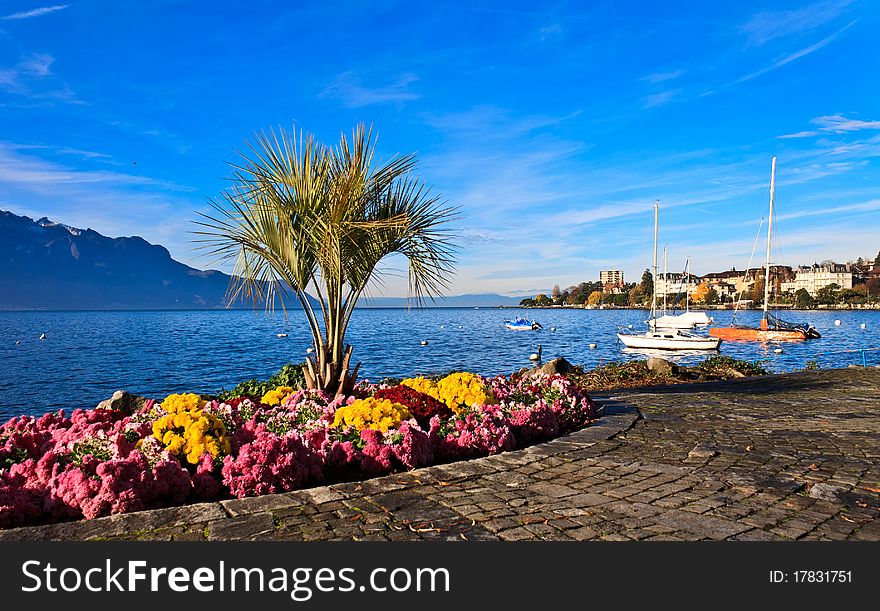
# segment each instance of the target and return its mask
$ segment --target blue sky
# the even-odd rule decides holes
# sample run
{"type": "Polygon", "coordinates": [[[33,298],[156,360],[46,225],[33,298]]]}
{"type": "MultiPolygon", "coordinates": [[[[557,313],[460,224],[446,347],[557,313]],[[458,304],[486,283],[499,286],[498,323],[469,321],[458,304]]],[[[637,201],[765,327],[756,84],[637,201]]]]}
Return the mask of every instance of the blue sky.
{"type": "MultiPolygon", "coordinates": [[[[228,162],[257,129],[296,125],[329,143],[361,121],[375,125],[381,153],[418,152],[422,178],[461,210],[459,263],[449,293],[498,292],[519,295],[598,278],[600,268],[621,268],[632,281],[650,264],[653,200],[661,200],[661,243],[669,247],[669,270],[680,270],[689,256],[694,273],[746,267],[767,202],[771,156],[777,155],[778,230],[774,260],[789,265],[872,256],[880,249],[880,47],[876,43],[880,6],[871,0],[755,3],[561,2],[269,2],[253,0],[246,3],[54,1],[59,3],[4,0],[0,11],[0,209],[94,229],[108,235],[138,235],[167,246],[175,258],[198,267],[212,266],[193,249],[192,220],[224,186],[228,162]]],[[[391,260],[391,276],[373,294],[405,295],[401,262],[391,260]]]]}

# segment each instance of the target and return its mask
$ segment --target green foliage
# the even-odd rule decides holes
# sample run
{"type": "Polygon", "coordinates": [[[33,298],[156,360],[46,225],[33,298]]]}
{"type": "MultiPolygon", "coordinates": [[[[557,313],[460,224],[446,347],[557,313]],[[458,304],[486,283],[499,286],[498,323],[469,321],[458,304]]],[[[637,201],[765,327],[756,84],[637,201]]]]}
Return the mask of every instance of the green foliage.
{"type": "Polygon", "coordinates": [[[653,276],[649,269],[646,269],[643,274],[641,280],[640,286],[644,295],[649,295],[653,294],[654,287],[654,283],[653,276]]]}
{"type": "Polygon", "coordinates": [[[821,365],[817,362],[819,361],[812,360],[805,362],[805,366],[804,369],[807,370],[817,370],[821,369],[821,365]]]}
{"type": "Polygon", "coordinates": [[[535,305],[535,300],[531,298],[525,298],[520,301],[520,306],[529,307],[535,305]]]}
{"type": "Polygon", "coordinates": [[[812,297],[806,289],[800,288],[795,294],[795,305],[800,308],[808,308],[814,306],[814,301],[812,297]]]}
{"type": "Polygon", "coordinates": [[[606,296],[603,301],[608,304],[616,306],[626,306],[628,303],[628,293],[619,293],[617,294],[611,294],[606,296]]]}
{"type": "Polygon", "coordinates": [[[820,304],[836,304],[840,296],[840,285],[833,283],[818,290],[816,296],[815,301],[820,304]]]}
{"type": "Polygon", "coordinates": [[[28,458],[28,454],[26,450],[22,448],[14,448],[11,454],[5,457],[0,458],[0,471],[7,469],[13,465],[24,461],[28,458]]]}
{"type": "Polygon", "coordinates": [[[866,299],[864,292],[852,289],[844,289],[840,291],[838,299],[842,302],[848,304],[860,304],[865,303],[866,299]]]}
{"type": "Polygon", "coordinates": [[[83,458],[87,455],[91,455],[102,462],[110,460],[112,456],[107,438],[90,438],[81,442],[75,443],[71,451],[72,457],[72,462],[77,465],[81,465],[83,458]]]}
{"type": "Polygon", "coordinates": [[[587,371],[579,371],[568,375],[582,388],[586,390],[601,390],[649,385],[664,382],[665,378],[647,369],[646,361],[628,361],[617,363],[609,363],[587,371]]]}
{"type": "Polygon", "coordinates": [[[724,355],[714,355],[709,357],[700,364],[699,368],[708,372],[712,372],[717,370],[732,369],[744,375],[769,375],[770,371],[763,366],[761,361],[747,361],[738,359],[724,355]]]}
{"type": "Polygon", "coordinates": [[[281,370],[265,381],[252,379],[239,383],[236,387],[229,391],[222,390],[217,396],[222,400],[245,396],[260,399],[268,391],[280,386],[287,386],[297,389],[304,389],[305,383],[302,364],[296,365],[289,363],[281,367],[281,370]]]}
{"type": "Polygon", "coordinates": [[[382,276],[381,261],[394,253],[408,260],[409,291],[419,305],[439,295],[448,284],[456,249],[445,223],[456,218],[456,210],[448,207],[417,177],[415,154],[396,156],[383,163],[374,159],[378,146],[371,129],[359,124],[350,138],[342,135],[336,147],[323,146],[314,137],[280,130],[257,134],[239,160],[231,164],[232,184],[215,200],[209,201],[214,211],[200,220],[203,247],[213,256],[235,262],[229,290],[230,300],[244,299],[271,310],[276,304],[299,304],[308,323],[316,353],[307,359],[306,385],[332,393],[350,391],[356,380],[358,365],[349,370],[353,348],[345,343],[345,334],[355,306],[368,285],[382,276]],[[320,309],[312,306],[313,300],[320,302],[320,309]]]}

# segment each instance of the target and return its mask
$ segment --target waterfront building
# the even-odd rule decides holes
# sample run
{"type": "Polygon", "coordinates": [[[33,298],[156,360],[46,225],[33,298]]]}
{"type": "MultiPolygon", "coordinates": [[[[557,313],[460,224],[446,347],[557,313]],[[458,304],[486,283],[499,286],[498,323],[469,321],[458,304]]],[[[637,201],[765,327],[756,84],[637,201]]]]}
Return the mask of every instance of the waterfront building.
{"type": "Polygon", "coordinates": [[[725,302],[732,301],[736,294],[736,284],[722,280],[704,280],[710,289],[713,289],[718,295],[721,302],[725,302]]]}
{"type": "Polygon", "coordinates": [[[604,270],[600,271],[599,278],[600,282],[604,287],[610,285],[616,287],[623,287],[624,283],[624,273],[620,270],[604,270]]]}
{"type": "Polygon", "coordinates": [[[801,266],[796,270],[795,277],[792,281],[782,283],[780,291],[794,293],[801,289],[805,289],[811,296],[815,297],[819,290],[832,284],[836,284],[842,289],[852,289],[854,284],[854,272],[852,264],[839,264],[830,262],[819,264],[815,263],[811,266],[801,266]]]}
{"type": "Polygon", "coordinates": [[[700,283],[702,279],[695,275],[677,272],[675,273],[658,274],[655,283],[655,288],[656,294],[660,297],[666,294],[667,298],[673,298],[677,295],[682,294],[691,295],[700,283]]]}

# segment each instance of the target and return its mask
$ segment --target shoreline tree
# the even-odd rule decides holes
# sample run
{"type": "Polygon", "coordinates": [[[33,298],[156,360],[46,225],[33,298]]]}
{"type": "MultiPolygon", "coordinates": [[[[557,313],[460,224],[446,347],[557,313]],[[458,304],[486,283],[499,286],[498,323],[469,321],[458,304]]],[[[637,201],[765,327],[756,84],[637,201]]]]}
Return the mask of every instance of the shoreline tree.
{"type": "Polygon", "coordinates": [[[229,291],[230,302],[242,297],[271,311],[277,299],[286,315],[287,305],[294,297],[306,315],[316,354],[305,361],[304,370],[307,388],[322,390],[332,395],[350,393],[356,381],[360,362],[350,371],[353,348],[345,343],[345,336],[355,305],[371,281],[381,281],[380,260],[395,253],[407,258],[409,293],[418,306],[440,294],[452,272],[455,247],[444,224],[456,217],[456,209],[445,207],[426,185],[412,176],[418,162],[414,154],[400,155],[381,163],[375,161],[376,141],[371,129],[361,124],[354,129],[350,139],[343,134],[334,149],[321,144],[310,134],[274,130],[257,134],[237,163],[231,163],[233,184],[216,199],[208,200],[214,211],[199,222],[202,248],[222,260],[236,260],[229,291]]]}

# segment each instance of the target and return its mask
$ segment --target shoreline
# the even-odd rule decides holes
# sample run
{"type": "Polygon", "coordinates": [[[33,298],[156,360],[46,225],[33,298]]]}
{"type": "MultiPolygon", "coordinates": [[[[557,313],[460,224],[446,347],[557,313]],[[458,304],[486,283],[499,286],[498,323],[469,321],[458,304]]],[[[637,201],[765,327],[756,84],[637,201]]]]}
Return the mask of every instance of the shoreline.
{"type": "MultiPolygon", "coordinates": [[[[568,305],[560,306],[556,305],[546,306],[531,305],[533,306],[492,306],[493,309],[539,309],[562,310],[566,309],[575,310],[581,309],[590,310],[638,310],[649,312],[651,308],[640,306],[624,306],[604,305],[600,307],[579,305],[568,305]]],[[[774,306],[773,310],[798,311],[880,311],[880,303],[866,305],[832,305],[821,307],[804,308],[785,305],[774,306]]],[[[762,307],[746,306],[735,308],[729,305],[722,306],[692,306],[691,311],[763,311],[762,307]]],[[[680,307],[673,311],[684,312],[680,307]]]]}
{"type": "MultiPolygon", "coordinates": [[[[580,305],[551,305],[547,306],[531,305],[488,305],[468,306],[464,305],[448,306],[439,305],[413,306],[357,306],[354,310],[449,310],[500,309],[517,310],[521,309],[594,310],[635,310],[650,311],[650,307],[640,306],[618,306],[614,305],[588,306],[580,305]]],[[[13,313],[138,313],[163,312],[252,312],[254,308],[225,308],[221,307],[201,308],[114,308],[98,309],[94,308],[76,309],[38,308],[0,308],[0,314],[13,313]]],[[[838,304],[806,308],[783,304],[774,306],[773,310],[800,311],[848,310],[857,311],[880,311],[880,302],[872,304],[858,305],[838,304]]],[[[706,306],[692,306],[692,310],[732,311],[736,309],[743,311],[761,311],[762,307],[744,306],[735,309],[731,304],[706,306]]],[[[289,312],[301,311],[300,307],[290,308],[289,312]]],[[[257,310],[258,314],[264,312],[257,310]]],[[[678,307],[675,311],[682,310],[678,307]]]]}

